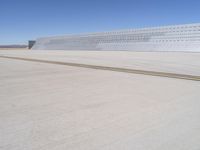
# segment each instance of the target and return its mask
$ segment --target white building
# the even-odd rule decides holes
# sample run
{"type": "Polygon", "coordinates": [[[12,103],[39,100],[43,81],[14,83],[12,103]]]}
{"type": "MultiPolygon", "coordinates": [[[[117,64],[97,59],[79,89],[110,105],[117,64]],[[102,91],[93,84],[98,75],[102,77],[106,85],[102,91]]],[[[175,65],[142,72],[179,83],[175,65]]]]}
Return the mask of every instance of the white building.
{"type": "Polygon", "coordinates": [[[193,24],[179,25],[159,27],[148,28],[136,29],[124,30],[109,32],[93,33],[76,35],[72,35],[49,37],[41,38],[37,39],[35,44],[32,49],[37,50],[96,50],[121,50],[144,51],[200,51],[200,23],[197,24],[193,24]]]}

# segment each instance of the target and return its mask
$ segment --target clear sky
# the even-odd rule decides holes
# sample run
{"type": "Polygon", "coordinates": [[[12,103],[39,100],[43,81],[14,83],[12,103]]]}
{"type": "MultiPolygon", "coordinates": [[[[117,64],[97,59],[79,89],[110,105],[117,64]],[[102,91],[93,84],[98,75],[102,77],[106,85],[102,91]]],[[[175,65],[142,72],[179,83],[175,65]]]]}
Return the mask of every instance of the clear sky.
{"type": "Polygon", "coordinates": [[[200,0],[0,0],[0,44],[26,44],[27,41],[39,37],[55,35],[62,35],[74,33],[82,33],[104,31],[108,31],[112,30],[145,27],[192,23],[200,23],[200,0]]]}

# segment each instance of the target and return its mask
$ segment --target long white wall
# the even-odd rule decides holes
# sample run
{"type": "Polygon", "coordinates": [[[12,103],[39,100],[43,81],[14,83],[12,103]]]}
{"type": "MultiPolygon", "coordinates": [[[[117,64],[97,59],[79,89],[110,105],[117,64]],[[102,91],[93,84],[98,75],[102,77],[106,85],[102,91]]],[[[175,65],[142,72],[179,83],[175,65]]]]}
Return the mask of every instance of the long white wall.
{"type": "Polygon", "coordinates": [[[119,31],[109,32],[96,33],[77,35],[72,35],[60,36],[41,38],[37,39],[35,44],[32,49],[35,50],[121,50],[144,51],[196,51],[200,52],[200,23],[198,24],[193,24],[170,26],[160,27],[137,29],[123,30],[119,31]]]}

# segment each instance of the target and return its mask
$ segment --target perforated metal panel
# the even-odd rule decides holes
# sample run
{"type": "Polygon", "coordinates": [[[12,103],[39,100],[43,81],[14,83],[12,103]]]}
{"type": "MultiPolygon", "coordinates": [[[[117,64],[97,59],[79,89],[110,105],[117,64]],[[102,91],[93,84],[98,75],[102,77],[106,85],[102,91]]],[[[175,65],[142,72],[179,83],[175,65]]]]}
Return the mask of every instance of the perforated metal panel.
{"type": "Polygon", "coordinates": [[[108,32],[96,33],[77,35],[71,35],[61,36],[42,38],[37,39],[35,44],[32,49],[37,50],[41,49],[42,50],[122,50],[145,51],[200,51],[200,24],[187,24],[189,25],[184,25],[170,26],[150,28],[136,29],[124,30],[120,31],[108,32]]]}

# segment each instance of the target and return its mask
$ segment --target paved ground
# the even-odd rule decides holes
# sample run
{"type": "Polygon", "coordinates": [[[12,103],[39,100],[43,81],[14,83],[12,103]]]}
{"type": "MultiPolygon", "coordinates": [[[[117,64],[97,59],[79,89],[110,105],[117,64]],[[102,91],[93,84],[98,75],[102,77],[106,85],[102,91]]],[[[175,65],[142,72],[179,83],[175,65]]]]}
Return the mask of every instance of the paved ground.
{"type": "Polygon", "coordinates": [[[90,64],[104,66],[119,67],[126,68],[130,68],[144,70],[157,71],[177,73],[183,74],[200,75],[200,53],[189,53],[183,52],[185,53],[175,52],[142,52],[120,51],[65,51],[46,51],[48,50],[40,51],[36,50],[30,51],[32,50],[16,51],[4,51],[0,51],[0,55],[24,57],[27,58],[34,58],[39,59],[56,61],[77,63],[90,64]]]}
{"type": "MultiPolygon", "coordinates": [[[[200,150],[200,91],[200,82],[187,80],[139,75],[116,72],[73,67],[59,65],[0,58],[0,149],[7,150],[46,150],[87,149],[131,150],[135,149],[140,150],[158,150],[162,149],[171,150],[200,150]]],[[[145,67],[151,69],[165,69],[172,71],[181,72],[199,75],[199,53],[186,53],[182,54],[176,53],[147,53],[131,53],[132,59],[124,51],[122,59],[119,52],[112,59],[113,52],[109,52],[108,55],[98,52],[90,52],[87,58],[85,54],[76,52],[31,52],[1,51],[0,55],[35,57],[49,59],[68,61],[70,60],[90,63],[100,63],[106,65],[122,65],[130,63],[129,67],[133,67],[135,63],[143,62],[140,67],[145,67]],[[109,57],[115,62],[110,64],[109,57]],[[126,55],[130,61],[125,61],[126,55]],[[174,65],[166,62],[174,62],[174,65]],[[155,62],[161,62],[160,65],[155,62]],[[164,56],[169,59],[164,59],[164,56]]]]}

